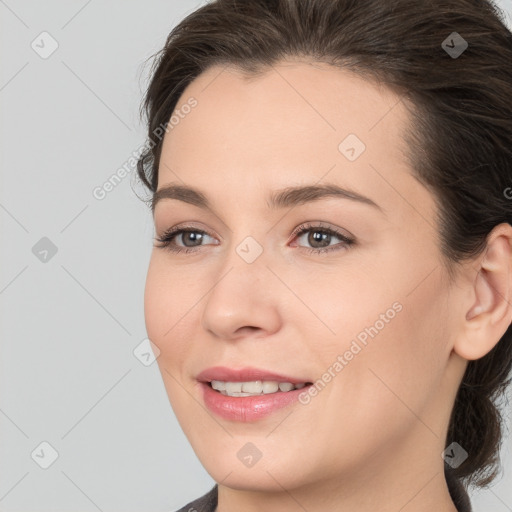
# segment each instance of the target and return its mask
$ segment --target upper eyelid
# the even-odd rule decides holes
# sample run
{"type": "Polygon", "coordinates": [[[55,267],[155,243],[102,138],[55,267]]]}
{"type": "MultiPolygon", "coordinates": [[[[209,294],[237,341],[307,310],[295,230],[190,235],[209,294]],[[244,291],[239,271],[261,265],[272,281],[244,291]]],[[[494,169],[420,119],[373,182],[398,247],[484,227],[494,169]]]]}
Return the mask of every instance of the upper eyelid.
{"type": "MultiPolygon", "coordinates": [[[[293,229],[291,235],[292,239],[302,236],[304,232],[310,231],[315,229],[324,230],[336,236],[343,238],[353,239],[352,235],[344,233],[339,229],[331,226],[327,223],[323,221],[306,221],[293,229]]],[[[217,238],[217,236],[202,228],[188,224],[183,226],[178,225],[175,227],[165,230],[159,238],[163,238],[167,236],[172,237],[173,242],[180,234],[190,232],[198,232],[206,235],[212,238],[217,238]]],[[[218,235],[221,240],[224,240],[222,236],[218,235]]]]}
{"type": "Polygon", "coordinates": [[[296,234],[302,231],[314,229],[325,230],[333,232],[338,234],[339,229],[332,226],[322,221],[308,221],[301,224],[292,230],[292,234],[296,234]]]}
{"type": "MultiPolygon", "coordinates": [[[[315,229],[323,229],[337,233],[339,232],[339,229],[334,227],[323,221],[307,221],[299,225],[292,230],[292,234],[296,234],[301,232],[302,230],[315,229]]],[[[178,225],[172,228],[164,229],[162,232],[163,234],[171,232],[173,233],[178,233],[181,231],[195,231],[204,233],[210,236],[214,236],[206,229],[196,226],[189,224],[182,226],[178,225]]],[[[217,235],[222,239],[224,238],[220,235],[217,235]]]]}
{"type": "Polygon", "coordinates": [[[178,225],[174,227],[161,230],[163,237],[168,233],[172,233],[174,235],[184,231],[187,232],[191,231],[196,232],[200,232],[212,237],[219,238],[222,240],[225,239],[220,235],[214,235],[204,228],[192,225],[188,223],[184,225],[178,225]]]}

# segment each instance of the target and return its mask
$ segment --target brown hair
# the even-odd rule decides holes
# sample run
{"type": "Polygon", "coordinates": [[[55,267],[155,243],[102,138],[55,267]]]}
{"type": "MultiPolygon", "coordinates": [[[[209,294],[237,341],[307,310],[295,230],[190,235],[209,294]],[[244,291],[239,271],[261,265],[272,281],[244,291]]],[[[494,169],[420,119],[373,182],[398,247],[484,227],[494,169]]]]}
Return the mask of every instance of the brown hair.
{"type": "MultiPolygon", "coordinates": [[[[142,106],[148,122],[148,146],[138,161],[138,176],[152,192],[156,192],[162,139],[157,128],[167,124],[186,86],[208,67],[216,64],[233,66],[250,76],[269,69],[272,64],[288,57],[303,57],[345,68],[385,85],[404,96],[411,115],[411,128],[403,135],[407,143],[409,161],[416,177],[432,192],[438,207],[439,244],[451,279],[459,263],[485,251],[488,233],[500,222],[512,224],[512,195],[505,194],[512,186],[512,34],[503,21],[503,13],[491,1],[476,0],[217,0],[203,6],[187,16],[170,32],[164,47],[155,57],[151,79],[142,106]],[[459,55],[448,53],[460,35],[469,46],[459,55]]],[[[505,395],[512,365],[512,325],[493,349],[481,359],[469,362],[454,404],[445,447],[456,441],[468,452],[468,458],[454,470],[445,464],[447,481],[487,487],[497,475],[503,421],[496,399],[505,395]]]]}

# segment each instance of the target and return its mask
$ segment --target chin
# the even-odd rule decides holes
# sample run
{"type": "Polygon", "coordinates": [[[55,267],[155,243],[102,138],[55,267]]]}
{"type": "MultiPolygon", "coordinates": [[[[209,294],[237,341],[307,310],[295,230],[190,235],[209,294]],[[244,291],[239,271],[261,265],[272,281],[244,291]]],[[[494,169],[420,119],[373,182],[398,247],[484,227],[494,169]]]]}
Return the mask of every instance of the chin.
{"type": "Polygon", "coordinates": [[[286,453],[269,443],[266,438],[238,437],[225,439],[225,447],[221,449],[220,444],[214,445],[210,439],[207,447],[202,451],[198,448],[196,453],[204,468],[215,481],[232,489],[252,491],[282,492],[283,488],[294,488],[304,484],[304,479],[308,477],[299,468],[305,465],[304,456],[298,453],[286,453]],[[258,455],[254,446],[258,445],[260,454],[257,460],[258,455]],[[254,459],[250,460],[251,452],[254,459]]]}

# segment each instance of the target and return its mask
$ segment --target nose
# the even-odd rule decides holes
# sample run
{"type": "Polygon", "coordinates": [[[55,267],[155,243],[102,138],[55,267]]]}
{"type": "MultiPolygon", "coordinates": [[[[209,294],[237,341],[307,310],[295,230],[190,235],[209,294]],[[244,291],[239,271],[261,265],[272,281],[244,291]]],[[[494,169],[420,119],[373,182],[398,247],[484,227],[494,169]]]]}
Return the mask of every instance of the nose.
{"type": "Polygon", "coordinates": [[[234,251],[225,262],[221,272],[217,273],[212,283],[210,291],[203,302],[202,327],[215,337],[227,340],[233,340],[248,336],[257,338],[267,336],[276,332],[281,326],[280,303],[279,298],[283,292],[279,290],[279,283],[271,271],[267,268],[264,253],[255,261],[249,264],[245,261],[234,251]]]}

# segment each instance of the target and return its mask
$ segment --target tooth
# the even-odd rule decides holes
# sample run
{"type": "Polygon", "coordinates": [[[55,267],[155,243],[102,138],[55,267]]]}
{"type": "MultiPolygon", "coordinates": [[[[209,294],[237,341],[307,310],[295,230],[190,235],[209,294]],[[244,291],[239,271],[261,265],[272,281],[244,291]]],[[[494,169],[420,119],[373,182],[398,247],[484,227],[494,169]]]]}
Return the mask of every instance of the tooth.
{"type": "Polygon", "coordinates": [[[277,392],[277,391],[286,392],[296,389],[302,389],[306,384],[304,383],[294,384],[287,382],[265,381],[230,382],[211,380],[211,387],[224,395],[240,397],[245,396],[257,396],[263,394],[269,394],[277,392]]]}
{"type": "Polygon", "coordinates": [[[242,390],[246,393],[260,393],[263,388],[263,383],[259,380],[254,380],[250,382],[243,382],[242,385],[242,390]]]}
{"type": "Polygon", "coordinates": [[[211,382],[212,388],[220,391],[226,389],[226,383],[221,381],[216,380],[212,380],[211,382]]]}
{"type": "Polygon", "coordinates": [[[225,390],[230,394],[234,392],[241,392],[242,390],[242,383],[240,382],[226,382],[226,386],[225,390]]]}
{"type": "Polygon", "coordinates": [[[262,386],[262,391],[265,393],[270,393],[277,392],[279,388],[279,386],[277,382],[273,381],[263,381],[262,386]]]}

